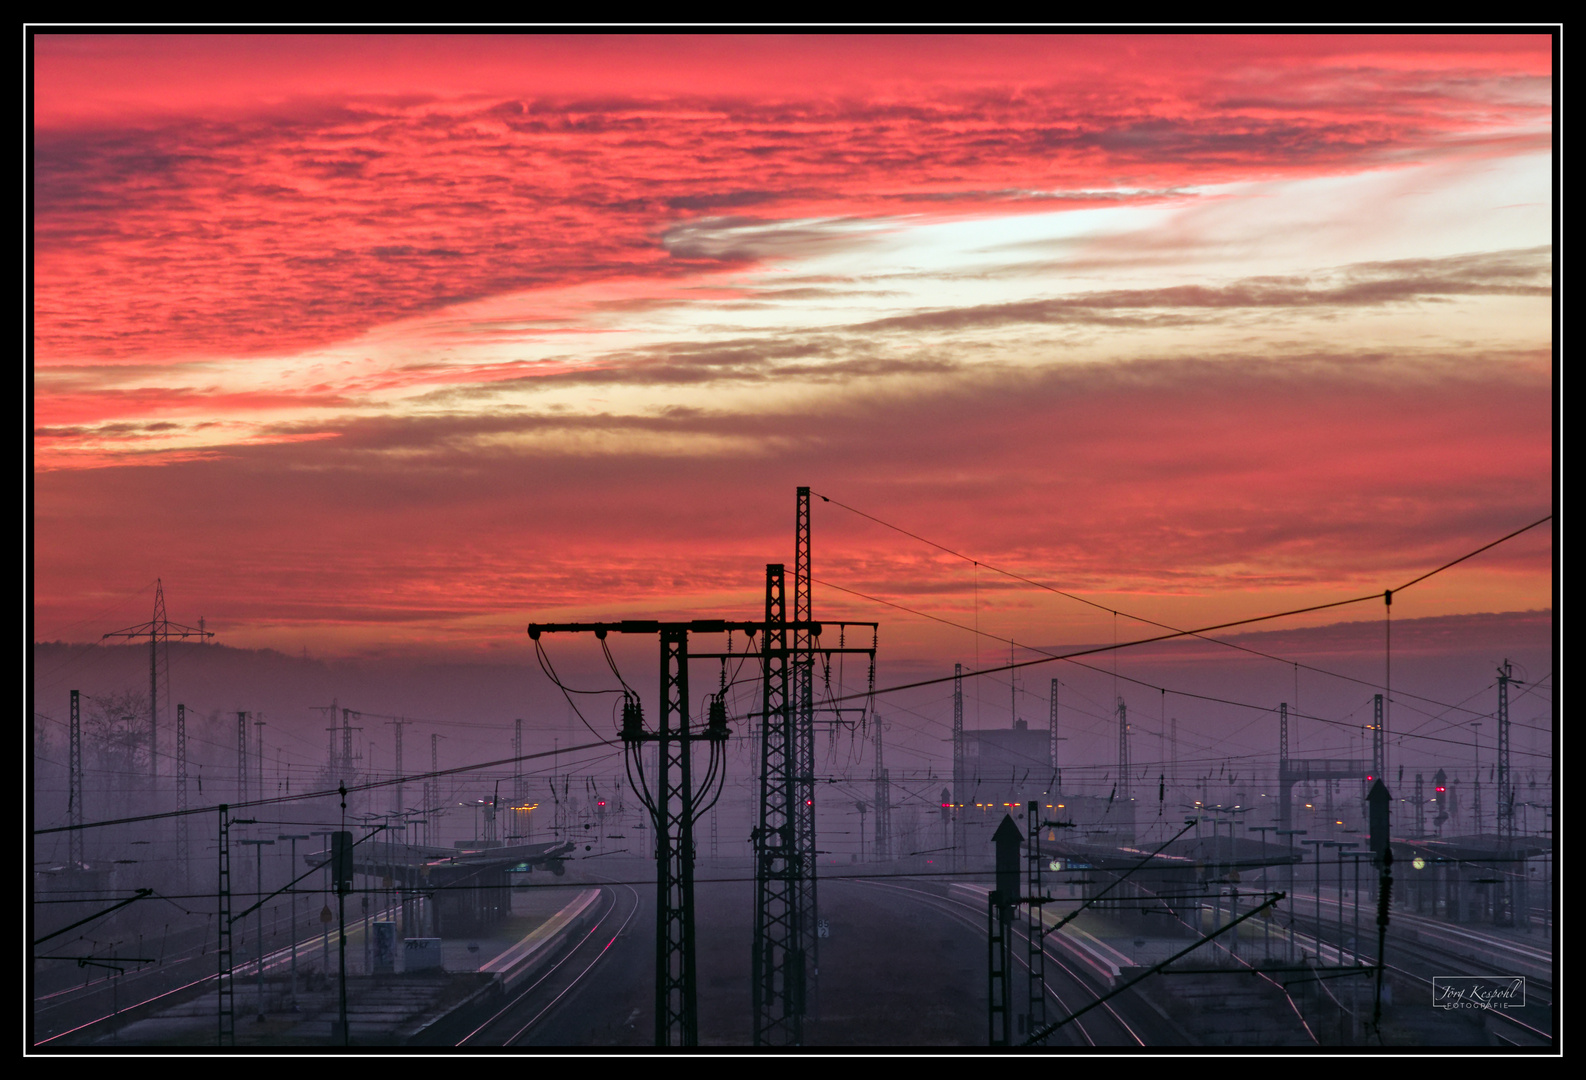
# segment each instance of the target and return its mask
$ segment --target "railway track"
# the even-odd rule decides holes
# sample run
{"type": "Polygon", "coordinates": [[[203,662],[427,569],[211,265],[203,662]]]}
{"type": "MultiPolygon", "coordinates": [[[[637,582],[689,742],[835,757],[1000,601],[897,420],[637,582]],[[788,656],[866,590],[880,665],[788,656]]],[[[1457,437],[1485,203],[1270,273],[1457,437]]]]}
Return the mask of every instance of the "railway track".
{"type": "MultiPolygon", "coordinates": [[[[212,992],[217,979],[215,946],[206,929],[198,934],[199,940],[175,953],[162,956],[157,964],[141,964],[126,974],[97,976],[79,984],[36,995],[33,999],[34,1047],[76,1044],[96,1039],[115,1023],[173,1004],[194,993],[212,992]]],[[[298,925],[297,953],[300,970],[305,972],[323,947],[324,935],[317,922],[307,912],[298,925]]],[[[288,969],[292,958],[291,940],[264,953],[263,966],[266,974],[288,969]]],[[[255,973],[256,957],[239,957],[232,971],[239,992],[244,992],[255,973]]],[[[388,917],[394,909],[383,909],[370,913],[370,920],[388,917]]],[[[349,921],[348,937],[356,937],[362,930],[349,921]]]]}
{"type": "MultiPolygon", "coordinates": [[[[1495,1035],[1512,1046],[1553,1046],[1553,984],[1539,974],[1552,971],[1552,953],[1466,927],[1445,924],[1406,913],[1391,913],[1384,970],[1424,995],[1429,1008],[1434,997],[1434,976],[1525,976],[1525,1005],[1523,1009],[1490,1008],[1486,1010],[1495,1035]],[[1396,935],[1392,928],[1396,922],[1401,929],[1396,935]]],[[[1325,963],[1346,964],[1357,961],[1368,968],[1376,965],[1375,903],[1367,919],[1363,905],[1358,958],[1349,941],[1352,925],[1347,916],[1341,940],[1336,916],[1339,900],[1322,895],[1320,924],[1314,915],[1316,896],[1298,897],[1293,914],[1297,944],[1308,945],[1325,963]],[[1332,920],[1326,916],[1329,908],[1336,914],[1332,920]]]]}
{"type": "Polygon", "coordinates": [[[641,906],[639,893],[629,885],[618,883],[601,886],[603,908],[589,929],[564,946],[556,960],[522,986],[511,991],[506,1001],[495,1004],[487,1016],[470,1020],[464,1032],[452,1027],[447,1041],[455,1047],[511,1046],[529,1043],[556,1014],[557,1009],[589,982],[601,963],[610,957],[612,947],[633,922],[641,906]]]}
{"type": "MultiPolygon", "coordinates": [[[[1159,1036],[1149,1045],[1140,1032],[1146,1028],[1139,1020],[1133,1025],[1110,1003],[1103,1003],[1096,1012],[1082,1020],[1074,1020],[1048,1041],[1048,1045],[1099,1046],[1144,1046],[1183,1042],[1162,1032],[1146,1032],[1159,1036]]],[[[1049,1015],[1049,1021],[1061,1018],[1099,998],[1101,994],[1064,953],[1060,954],[1052,944],[1045,944],[1044,950],[1047,973],[1047,992],[1058,1009],[1049,1015]],[[1054,968],[1061,975],[1053,978],[1054,968]]],[[[986,916],[985,908],[952,896],[947,896],[919,887],[893,881],[884,882],[859,879],[855,883],[905,894],[913,901],[930,908],[979,934],[985,934],[986,916]]],[[[1028,933],[1015,921],[1012,953],[1016,966],[1028,971],[1028,933]]]]}

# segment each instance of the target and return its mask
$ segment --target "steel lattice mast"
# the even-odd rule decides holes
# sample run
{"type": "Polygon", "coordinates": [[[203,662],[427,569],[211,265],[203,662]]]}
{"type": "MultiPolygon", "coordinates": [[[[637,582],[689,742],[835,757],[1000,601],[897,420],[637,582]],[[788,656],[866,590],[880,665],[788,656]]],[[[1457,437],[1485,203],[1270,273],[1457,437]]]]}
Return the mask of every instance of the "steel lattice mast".
{"type": "MultiPolygon", "coordinates": [[[[798,882],[798,859],[793,844],[792,716],[788,691],[788,632],[802,628],[818,635],[819,625],[790,623],[786,618],[783,564],[768,565],[766,621],[699,619],[683,622],[638,620],[604,623],[529,624],[528,633],[536,641],[547,632],[573,632],[659,634],[661,639],[661,714],[656,732],[645,731],[639,701],[630,691],[624,704],[622,733],[632,786],[652,815],[657,827],[657,893],[656,1042],[668,1046],[697,1044],[693,882],[693,827],[719,794],[725,771],[726,713],[723,696],[715,695],[703,731],[691,731],[687,710],[687,661],[760,658],[767,674],[765,752],[775,754],[775,762],[762,771],[775,779],[770,798],[763,799],[762,818],[772,826],[756,828],[757,893],[767,886],[776,892],[775,902],[757,907],[755,970],[756,1039],[789,1042],[801,1036],[803,966],[797,909],[787,885],[798,882]],[[723,634],[733,630],[766,633],[760,654],[702,653],[688,649],[688,633],[723,634]],[[691,744],[702,741],[710,745],[710,766],[696,793],[692,775],[691,744]],[[658,742],[657,780],[653,791],[645,781],[640,750],[645,742],[658,742]],[[763,1004],[773,1015],[772,1031],[758,1021],[763,1004]],[[774,992],[768,1003],[760,989],[769,984],[774,992]],[[772,911],[775,925],[767,925],[762,916],[772,911]]],[[[875,653],[872,648],[814,650],[821,653],[875,653]]]]}
{"type": "Polygon", "coordinates": [[[1512,844],[1514,837],[1514,803],[1515,799],[1510,768],[1510,729],[1508,688],[1511,682],[1520,682],[1512,677],[1512,664],[1506,659],[1498,671],[1497,733],[1497,752],[1496,775],[1497,799],[1496,815],[1498,836],[1505,846],[1512,844]]]}
{"type": "MultiPolygon", "coordinates": [[[[693,836],[694,806],[688,726],[687,629],[667,626],[661,630],[660,715],[655,739],[658,745],[656,794],[657,888],[659,918],[656,945],[657,996],[656,1045],[697,1046],[697,1011],[695,969],[693,880],[693,836]]],[[[636,749],[640,733],[632,733],[632,741],[636,749]]]]}
{"type": "Polygon", "coordinates": [[[1382,777],[1385,769],[1384,756],[1385,749],[1384,744],[1383,709],[1384,703],[1383,694],[1375,694],[1374,701],[1371,747],[1371,778],[1382,777]]]}
{"type": "Polygon", "coordinates": [[[69,750],[68,777],[68,822],[70,829],[68,836],[69,864],[73,871],[82,869],[83,857],[83,836],[82,831],[84,794],[79,690],[70,690],[69,750]]]}
{"type": "Polygon", "coordinates": [[[889,776],[884,764],[882,724],[878,715],[875,719],[875,756],[874,854],[875,861],[886,862],[891,860],[890,804],[890,789],[889,776]]]}
{"type": "Polygon", "coordinates": [[[761,645],[763,679],[761,757],[762,790],[758,825],[754,831],[756,866],[756,902],[752,968],[752,1001],[755,1046],[799,1045],[802,1040],[803,955],[798,883],[800,860],[794,844],[796,782],[794,774],[794,727],[789,698],[789,654],[786,624],[785,567],[781,564],[767,565],[765,604],[765,630],[761,645]]]}
{"type": "Polygon", "coordinates": [[[801,894],[796,902],[800,911],[802,940],[807,951],[807,971],[812,979],[819,971],[817,868],[815,825],[813,656],[810,626],[813,618],[811,584],[810,488],[796,488],[795,559],[791,664],[793,679],[794,729],[794,843],[799,862],[799,875],[795,887],[801,894]]]}
{"type": "Polygon", "coordinates": [[[952,830],[951,842],[952,850],[952,866],[956,870],[963,843],[963,809],[965,802],[965,748],[963,722],[962,663],[954,663],[952,736],[952,774],[953,784],[950,809],[952,830]]]}
{"type": "Polygon", "coordinates": [[[1131,766],[1129,740],[1129,727],[1127,719],[1127,707],[1121,695],[1117,700],[1118,731],[1119,741],[1118,760],[1119,778],[1117,790],[1117,797],[1127,802],[1131,795],[1131,766]]]}
{"type": "Polygon", "coordinates": [[[128,639],[148,637],[150,650],[149,759],[151,783],[158,780],[158,753],[157,740],[161,675],[165,675],[166,697],[169,698],[168,657],[168,641],[173,636],[178,638],[197,637],[203,640],[215,636],[213,632],[170,622],[166,616],[162,581],[157,578],[153,614],[150,622],[103,634],[101,640],[115,637],[128,639]]]}
{"type": "Polygon", "coordinates": [[[176,786],[178,815],[176,821],[178,850],[181,854],[183,881],[190,883],[192,879],[189,846],[187,771],[188,762],[185,709],[185,704],[178,703],[177,707],[176,750],[176,786]]]}
{"type": "Polygon", "coordinates": [[[239,806],[249,803],[247,769],[248,744],[246,727],[249,713],[245,711],[237,711],[237,797],[239,806]]]}
{"type": "Polygon", "coordinates": [[[1049,716],[1049,728],[1048,737],[1051,766],[1055,773],[1059,766],[1059,683],[1058,678],[1051,678],[1050,683],[1049,716]]]}

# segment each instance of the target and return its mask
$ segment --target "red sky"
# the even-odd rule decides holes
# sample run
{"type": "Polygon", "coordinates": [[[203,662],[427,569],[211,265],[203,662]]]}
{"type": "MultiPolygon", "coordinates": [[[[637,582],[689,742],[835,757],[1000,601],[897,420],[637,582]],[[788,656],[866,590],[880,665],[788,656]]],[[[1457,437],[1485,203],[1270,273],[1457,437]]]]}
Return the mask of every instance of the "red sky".
{"type": "MultiPolygon", "coordinates": [[[[34,636],[85,640],[141,617],[145,585],[163,577],[173,619],[207,622],[227,643],[339,654],[406,652],[517,656],[529,619],[754,613],[765,562],[790,561],[796,484],[990,562],[1147,617],[1199,625],[1382,590],[1552,511],[1552,52],[1547,36],[1229,37],[191,37],[38,35],[34,40],[34,636]]],[[[830,504],[816,503],[816,577],[1024,642],[1103,641],[1110,628],[1091,609],[1006,585],[830,504]]],[[[1406,618],[1551,609],[1553,548],[1544,528],[1402,596],[1406,618]]],[[[818,613],[883,620],[898,662],[928,667],[970,654],[970,635],[818,588],[818,613]]]]}

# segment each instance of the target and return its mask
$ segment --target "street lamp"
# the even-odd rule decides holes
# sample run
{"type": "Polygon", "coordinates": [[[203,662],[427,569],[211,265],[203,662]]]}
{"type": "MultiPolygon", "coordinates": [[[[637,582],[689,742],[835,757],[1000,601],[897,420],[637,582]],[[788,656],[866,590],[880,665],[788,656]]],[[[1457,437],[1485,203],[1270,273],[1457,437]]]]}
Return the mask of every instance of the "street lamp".
{"type": "MultiPolygon", "coordinates": [[[[295,898],[297,889],[291,888],[291,981],[290,996],[292,1012],[299,1011],[296,1000],[297,978],[297,934],[295,898]]],[[[306,840],[310,838],[308,834],[280,834],[276,839],[291,841],[291,848],[288,881],[295,879],[295,845],[298,840],[306,840]]]]}
{"type": "Polygon", "coordinates": [[[265,1021],[262,975],[263,977],[264,941],[262,926],[263,896],[262,877],[262,846],[275,844],[275,840],[242,839],[241,844],[255,846],[256,850],[256,882],[259,900],[256,908],[257,960],[257,971],[256,978],[258,1014],[255,1021],[265,1021]]]}
{"type": "MultiPolygon", "coordinates": [[[[390,887],[396,894],[398,910],[402,902],[402,889],[401,878],[397,870],[395,855],[396,839],[394,835],[389,835],[386,846],[387,853],[386,880],[391,883],[390,887]]],[[[389,834],[402,833],[405,846],[406,822],[397,822],[393,823],[388,821],[385,826],[389,834]]],[[[391,901],[388,895],[387,903],[389,909],[391,901]]],[[[407,862],[404,857],[404,867],[407,862]]]]}
{"type": "Polygon", "coordinates": [[[329,974],[329,947],[328,940],[329,926],[333,917],[328,904],[331,891],[331,861],[330,854],[331,838],[334,834],[333,830],[312,831],[311,836],[324,838],[325,848],[324,876],[326,900],[320,917],[322,926],[322,959],[327,979],[329,974]]]}
{"type": "Polygon", "coordinates": [[[1322,839],[1307,839],[1300,842],[1313,846],[1312,860],[1315,868],[1315,881],[1314,885],[1316,913],[1315,922],[1315,935],[1318,965],[1322,964],[1321,945],[1321,921],[1320,868],[1319,853],[1321,846],[1330,842],[1322,839]]]}
{"type": "MultiPolygon", "coordinates": [[[[1277,826],[1249,826],[1249,831],[1261,833],[1262,885],[1263,899],[1267,898],[1268,888],[1267,859],[1265,834],[1269,831],[1275,831],[1277,826]]],[[[1270,934],[1263,934],[1264,946],[1263,954],[1265,959],[1270,961],[1270,934]]]]}
{"type": "MultiPolygon", "coordinates": [[[[1289,837],[1289,861],[1286,867],[1286,888],[1292,911],[1294,903],[1294,896],[1295,878],[1293,857],[1295,853],[1294,844],[1294,837],[1307,835],[1307,830],[1291,829],[1278,829],[1276,835],[1289,837]]],[[[1295,944],[1294,939],[1295,931],[1292,913],[1289,922],[1288,949],[1287,961],[1293,963],[1295,944]]]]}

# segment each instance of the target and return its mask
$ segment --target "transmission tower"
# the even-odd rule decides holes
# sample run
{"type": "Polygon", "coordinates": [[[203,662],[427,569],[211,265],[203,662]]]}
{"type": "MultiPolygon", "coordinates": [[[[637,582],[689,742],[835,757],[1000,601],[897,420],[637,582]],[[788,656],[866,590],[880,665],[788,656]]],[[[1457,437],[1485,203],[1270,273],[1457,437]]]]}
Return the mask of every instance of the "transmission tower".
{"type": "Polygon", "coordinates": [[[218,1001],[218,1045],[223,1046],[235,1046],[235,1022],[233,966],[232,895],[229,850],[229,829],[233,823],[229,817],[227,805],[221,803],[219,807],[218,850],[218,925],[219,937],[217,953],[218,972],[217,979],[218,1001]]]}
{"type": "Polygon", "coordinates": [[[963,826],[966,779],[965,746],[963,720],[962,663],[954,663],[953,695],[952,746],[953,757],[952,766],[953,785],[950,811],[952,828],[952,864],[955,871],[963,845],[963,826]]]}
{"type": "Polygon", "coordinates": [[[177,817],[176,821],[177,843],[181,855],[183,880],[190,884],[192,880],[189,846],[187,771],[188,762],[185,705],[178,703],[177,707],[176,756],[177,817]]]}
{"type": "Polygon", "coordinates": [[[515,804],[520,802],[524,799],[522,768],[522,755],[523,720],[520,718],[515,720],[513,749],[514,765],[513,788],[513,799],[515,804]]]}
{"type": "Polygon", "coordinates": [[[162,582],[157,578],[153,615],[149,622],[102,635],[101,640],[115,637],[128,639],[148,637],[150,649],[149,762],[151,783],[158,779],[158,755],[157,738],[161,682],[169,699],[168,642],[172,636],[179,638],[196,637],[204,640],[215,635],[205,629],[170,623],[166,616],[162,582]]]}
{"type": "Polygon", "coordinates": [[[1051,678],[1050,683],[1049,720],[1049,754],[1054,772],[1059,766],[1059,736],[1058,732],[1059,724],[1059,683],[1057,678],[1051,678]]]}
{"type": "Polygon", "coordinates": [[[1483,725],[1479,720],[1471,723],[1473,730],[1474,753],[1473,800],[1473,831],[1475,835],[1482,835],[1483,812],[1479,766],[1479,728],[1483,725]]]}
{"type": "Polygon", "coordinates": [[[874,809],[874,857],[877,862],[887,862],[891,860],[889,775],[884,765],[883,742],[883,728],[879,715],[875,719],[875,786],[874,809]]]}
{"type": "Polygon", "coordinates": [[[413,721],[402,718],[397,718],[386,721],[394,727],[394,754],[396,782],[394,786],[394,798],[393,813],[400,815],[403,810],[403,726],[413,721]]]}
{"type": "Polygon", "coordinates": [[[1374,697],[1374,707],[1372,731],[1371,756],[1371,778],[1383,777],[1384,762],[1383,725],[1383,708],[1384,702],[1383,695],[1377,693],[1374,697]]]}
{"type": "Polygon", "coordinates": [[[266,756],[263,738],[263,730],[267,722],[262,718],[263,714],[258,714],[257,718],[253,721],[257,732],[256,747],[256,763],[257,793],[259,798],[266,798],[267,792],[264,783],[264,768],[266,756]]]}
{"type": "MultiPolygon", "coordinates": [[[[534,641],[549,632],[593,632],[600,638],[612,632],[660,635],[661,652],[661,706],[656,730],[646,730],[638,697],[626,691],[621,731],[631,784],[654,820],[657,864],[656,1044],[664,1046],[697,1045],[697,1025],[693,888],[694,826],[719,796],[725,774],[727,729],[724,696],[713,694],[704,730],[691,730],[688,712],[687,661],[741,659],[756,655],[690,652],[689,633],[766,632],[760,655],[767,677],[765,746],[776,756],[775,766],[764,769],[768,795],[762,800],[761,826],[756,829],[757,897],[763,901],[769,887],[777,902],[757,904],[755,968],[756,1043],[766,1042],[767,1027],[761,1021],[763,956],[772,961],[764,984],[775,988],[773,1028],[786,1029],[782,1014],[792,1018],[791,1030],[797,1036],[802,1012],[802,951],[784,947],[789,939],[797,946],[801,911],[791,900],[801,897],[803,863],[793,843],[795,780],[792,770],[792,716],[787,685],[789,670],[788,631],[802,628],[786,620],[783,564],[768,565],[766,621],[693,620],[681,623],[641,620],[601,623],[529,624],[528,633],[534,641]],[[701,741],[710,747],[710,766],[696,791],[690,748],[701,741]],[[654,789],[645,780],[643,748],[653,742],[657,748],[654,789]],[[774,912],[778,926],[767,928],[762,917],[766,911],[774,912]]],[[[818,654],[875,652],[870,649],[816,648],[818,654]]],[[[819,626],[802,627],[817,634],[819,626]]]]}
{"type": "Polygon", "coordinates": [[[343,722],[342,730],[341,776],[344,781],[350,781],[354,772],[354,755],[352,745],[352,731],[363,731],[362,727],[351,727],[350,722],[350,717],[357,714],[361,718],[362,714],[344,707],[342,711],[343,722]]]}
{"type": "Polygon", "coordinates": [[[1288,711],[1286,702],[1281,702],[1280,707],[1280,741],[1279,752],[1280,772],[1287,772],[1290,758],[1290,735],[1288,711]]]}
{"type": "Polygon", "coordinates": [[[1118,771],[1119,775],[1117,797],[1126,802],[1131,798],[1131,768],[1129,738],[1129,725],[1127,719],[1127,708],[1123,698],[1119,696],[1116,701],[1119,740],[1118,749],[1118,771]]]}
{"type": "Polygon", "coordinates": [[[1042,823],[1040,815],[1041,804],[1031,799],[1027,804],[1026,890],[1027,916],[1026,934],[1028,951],[1025,960],[1028,974],[1026,1006],[1026,1030],[1032,1033],[1046,1026],[1045,926],[1042,913],[1044,899],[1043,858],[1040,846],[1042,823]]]}
{"type": "Polygon", "coordinates": [[[1512,665],[1506,658],[1498,672],[1497,751],[1497,810],[1498,836],[1505,847],[1512,845],[1514,838],[1514,803],[1515,799],[1510,768],[1510,728],[1508,687],[1511,682],[1521,682],[1512,678],[1512,665]]]}
{"type": "Polygon", "coordinates": [[[336,763],[335,732],[335,720],[339,710],[337,701],[333,698],[332,703],[328,706],[308,706],[314,711],[320,712],[327,717],[332,726],[326,728],[328,737],[327,746],[327,755],[324,776],[324,782],[327,787],[338,782],[336,763]]]}
{"type": "Polygon", "coordinates": [[[237,796],[239,805],[246,804],[249,800],[247,761],[248,757],[248,747],[247,724],[249,713],[245,711],[237,711],[237,796]]]}
{"type": "Polygon", "coordinates": [[[789,700],[789,660],[784,565],[767,565],[764,630],[760,648],[763,674],[761,761],[762,794],[758,824],[753,833],[756,859],[756,904],[752,963],[752,1001],[755,1046],[802,1044],[804,957],[798,887],[801,867],[794,834],[796,817],[793,805],[797,791],[794,761],[794,719],[789,700]]]}
{"type": "Polygon", "coordinates": [[[82,803],[84,799],[79,690],[70,690],[68,805],[69,830],[68,837],[69,864],[73,871],[81,870],[83,861],[83,837],[82,833],[83,811],[82,803]]]}
{"type": "Polygon", "coordinates": [[[796,488],[795,561],[792,644],[789,660],[793,677],[794,731],[794,847],[802,867],[795,887],[803,893],[796,901],[802,920],[801,934],[809,955],[808,976],[812,983],[819,970],[819,939],[817,933],[817,867],[814,796],[814,715],[813,682],[814,660],[811,631],[812,609],[811,577],[810,488],[796,488]]]}

